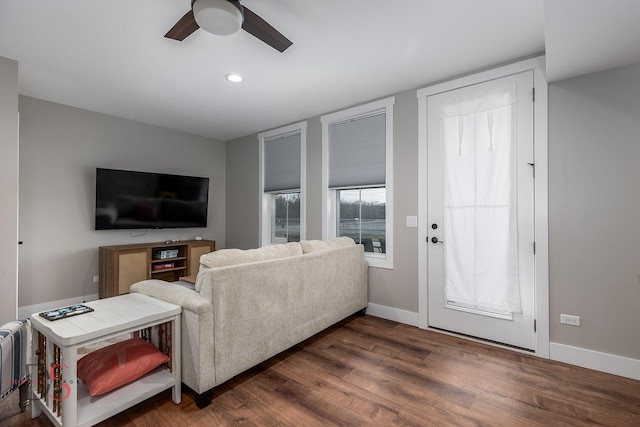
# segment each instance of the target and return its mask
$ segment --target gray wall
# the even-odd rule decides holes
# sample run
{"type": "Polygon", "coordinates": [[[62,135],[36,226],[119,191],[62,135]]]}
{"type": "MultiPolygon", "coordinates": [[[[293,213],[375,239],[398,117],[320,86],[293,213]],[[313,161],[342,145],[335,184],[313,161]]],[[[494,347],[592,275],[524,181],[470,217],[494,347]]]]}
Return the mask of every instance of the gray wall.
{"type": "MultiPolygon", "coordinates": [[[[417,139],[418,125],[416,92],[412,90],[397,94],[394,109],[394,213],[396,220],[394,226],[394,269],[369,268],[369,302],[414,312],[418,312],[418,301],[417,228],[405,228],[405,215],[417,215],[417,139]]],[[[229,247],[254,248],[259,244],[258,226],[259,216],[258,161],[258,138],[255,134],[227,142],[227,242],[229,247]]],[[[316,116],[307,120],[307,189],[306,230],[308,239],[322,239],[322,181],[322,129],[320,117],[316,116]]]]}
{"type": "Polygon", "coordinates": [[[17,310],[16,304],[17,286],[17,262],[18,252],[17,245],[18,213],[17,209],[18,205],[18,62],[0,57],[0,203],[0,261],[0,325],[8,321],[16,318],[17,310]]]}
{"type": "Polygon", "coordinates": [[[227,247],[246,249],[258,247],[259,237],[259,212],[257,208],[259,201],[258,183],[259,179],[259,156],[257,135],[238,139],[226,144],[226,180],[227,184],[226,193],[226,223],[227,247]]]}
{"type": "Polygon", "coordinates": [[[322,149],[322,124],[319,116],[307,120],[307,158],[306,167],[307,175],[306,222],[306,239],[322,239],[322,222],[323,218],[322,211],[322,149]]]}
{"type": "Polygon", "coordinates": [[[161,241],[169,239],[188,239],[197,236],[216,240],[220,247],[225,246],[225,144],[201,137],[23,96],[19,97],[20,124],[20,201],[19,232],[24,244],[20,249],[19,268],[19,306],[26,306],[98,293],[98,285],[93,283],[93,276],[98,275],[98,246],[161,241]],[[95,167],[103,167],[210,177],[208,228],[135,231],[123,230],[95,231],[93,225],[95,195],[95,167]]]}
{"type": "MultiPolygon", "coordinates": [[[[553,342],[640,359],[640,340],[636,337],[640,324],[640,144],[640,65],[636,65],[550,84],[549,124],[550,188],[550,335],[553,342]],[[582,319],[582,327],[559,325],[559,313],[579,315],[582,319]]],[[[394,110],[395,249],[393,270],[370,268],[370,302],[412,312],[418,312],[418,288],[417,229],[405,227],[405,215],[417,215],[417,140],[418,114],[416,92],[412,90],[397,94],[394,110]]],[[[227,142],[228,187],[227,213],[228,223],[235,221],[235,227],[228,227],[228,246],[248,248],[258,246],[258,143],[257,134],[227,142]]],[[[319,116],[308,119],[307,162],[307,238],[321,238],[321,128],[319,116]]]]}
{"type": "Polygon", "coordinates": [[[551,341],[560,343],[640,359],[640,341],[638,333],[640,326],[640,64],[557,82],[550,85],[549,100],[550,258],[550,309],[551,341]],[[562,326],[558,320],[561,313],[581,316],[582,327],[562,326]]]}

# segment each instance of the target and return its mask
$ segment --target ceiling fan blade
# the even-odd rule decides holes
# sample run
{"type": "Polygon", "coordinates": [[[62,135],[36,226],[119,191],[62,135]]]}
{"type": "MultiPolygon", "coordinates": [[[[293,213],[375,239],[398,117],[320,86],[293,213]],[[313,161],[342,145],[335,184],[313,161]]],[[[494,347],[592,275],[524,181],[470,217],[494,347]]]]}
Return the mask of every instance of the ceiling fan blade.
{"type": "Polygon", "coordinates": [[[243,6],[244,12],[244,20],[242,26],[243,29],[257,38],[274,48],[280,52],[283,52],[293,44],[293,43],[264,20],[246,7],[243,6]]]}
{"type": "Polygon", "coordinates": [[[166,33],[164,37],[180,41],[182,41],[187,37],[201,27],[196,23],[193,12],[194,11],[190,10],[166,33]]]}

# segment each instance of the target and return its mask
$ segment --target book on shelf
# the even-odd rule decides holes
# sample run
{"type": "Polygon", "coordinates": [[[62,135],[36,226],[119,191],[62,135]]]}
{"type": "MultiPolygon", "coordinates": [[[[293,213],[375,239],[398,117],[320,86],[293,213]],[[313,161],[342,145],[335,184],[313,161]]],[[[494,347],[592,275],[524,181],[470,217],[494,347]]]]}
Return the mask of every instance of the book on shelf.
{"type": "Polygon", "coordinates": [[[154,271],[158,271],[167,269],[174,268],[176,263],[170,262],[168,263],[155,264],[153,268],[154,271]]]}

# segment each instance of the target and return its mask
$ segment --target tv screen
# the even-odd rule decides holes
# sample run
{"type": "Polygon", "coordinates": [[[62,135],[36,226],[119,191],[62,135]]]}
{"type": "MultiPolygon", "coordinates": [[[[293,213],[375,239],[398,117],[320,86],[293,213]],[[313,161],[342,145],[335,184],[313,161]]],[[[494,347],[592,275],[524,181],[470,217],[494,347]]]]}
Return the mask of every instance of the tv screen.
{"type": "Polygon", "coordinates": [[[197,227],[207,227],[208,194],[209,178],[97,168],[96,173],[96,195],[95,230],[118,229],[178,228],[197,227]]]}

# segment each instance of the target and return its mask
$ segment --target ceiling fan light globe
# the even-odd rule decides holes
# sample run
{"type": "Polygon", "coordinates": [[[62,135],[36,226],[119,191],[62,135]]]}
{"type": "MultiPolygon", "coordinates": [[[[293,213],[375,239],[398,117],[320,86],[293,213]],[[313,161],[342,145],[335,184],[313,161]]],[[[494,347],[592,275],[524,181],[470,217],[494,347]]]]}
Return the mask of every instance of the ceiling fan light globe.
{"type": "Polygon", "coordinates": [[[240,30],[243,22],[243,16],[241,10],[235,5],[227,0],[194,0],[192,7],[196,23],[203,29],[208,32],[217,35],[225,36],[234,34],[240,30]]]}

